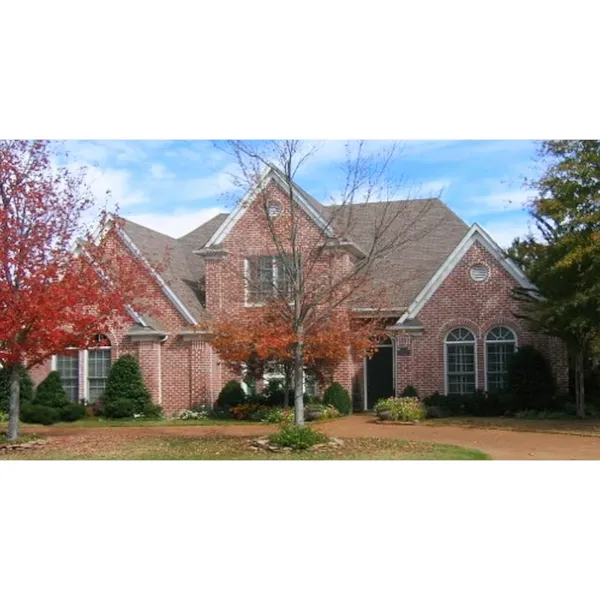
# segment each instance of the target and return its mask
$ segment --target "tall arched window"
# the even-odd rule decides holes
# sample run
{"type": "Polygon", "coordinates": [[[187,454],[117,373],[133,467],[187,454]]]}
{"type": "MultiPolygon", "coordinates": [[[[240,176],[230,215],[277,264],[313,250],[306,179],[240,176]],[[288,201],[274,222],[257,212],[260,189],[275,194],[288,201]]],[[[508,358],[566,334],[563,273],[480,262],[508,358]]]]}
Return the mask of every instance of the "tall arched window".
{"type": "Polygon", "coordinates": [[[91,348],[87,351],[87,364],[88,396],[87,401],[91,404],[95,403],[103,394],[106,385],[106,381],[111,365],[111,344],[108,338],[102,334],[97,334],[94,339],[95,347],[91,348]]]}
{"type": "Polygon", "coordinates": [[[448,394],[469,394],[475,392],[476,388],[476,363],[475,336],[470,330],[462,327],[452,330],[447,334],[445,342],[446,364],[446,386],[448,394]]]}
{"type": "Polygon", "coordinates": [[[490,330],[486,336],[486,369],[487,391],[498,391],[506,388],[508,377],[508,362],[511,354],[515,352],[517,341],[515,333],[509,328],[502,326],[498,326],[490,330]]]}

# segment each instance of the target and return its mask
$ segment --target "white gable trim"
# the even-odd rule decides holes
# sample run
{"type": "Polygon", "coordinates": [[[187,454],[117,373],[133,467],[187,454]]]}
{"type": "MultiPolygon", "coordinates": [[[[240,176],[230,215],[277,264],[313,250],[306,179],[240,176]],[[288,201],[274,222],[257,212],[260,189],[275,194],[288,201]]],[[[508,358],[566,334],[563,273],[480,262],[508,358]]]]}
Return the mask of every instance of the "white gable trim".
{"type": "MultiPolygon", "coordinates": [[[[243,216],[260,191],[266,188],[270,182],[274,182],[288,192],[288,183],[275,171],[271,167],[267,167],[263,172],[258,183],[253,189],[249,190],[239,202],[235,208],[227,217],[204,246],[205,249],[215,245],[221,244],[236,224],[243,216]]],[[[333,231],[330,225],[314,208],[302,193],[292,187],[292,197],[297,203],[321,229],[323,229],[328,235],[333,236],[333,231]]]]}
{"type": "Polygon", "coordinates": [[[162,290],[175,307],[189,324],[198,325],[198,323],[182,302],[160,275],[150,264],[143,255],[137,246],[130,237],[121,227],[117,227],[117,233],[131,251],[146,267],[150,271],[151,275],[155,278],[162,290]]]}
{"type": "Polygon", "coordinates": [[[403,324],[406,320],[415,318],[423,307],[439,288],[448,276],[459,263],[475,242],[479,242],[518,283],[522,287],[535,288],[525,274],[513,261],[506,257],[501,248],[481,226],[475,223],[469,230],[438,270],[421,291],[407,310],[398,321],[397,325],[403,324]]]}

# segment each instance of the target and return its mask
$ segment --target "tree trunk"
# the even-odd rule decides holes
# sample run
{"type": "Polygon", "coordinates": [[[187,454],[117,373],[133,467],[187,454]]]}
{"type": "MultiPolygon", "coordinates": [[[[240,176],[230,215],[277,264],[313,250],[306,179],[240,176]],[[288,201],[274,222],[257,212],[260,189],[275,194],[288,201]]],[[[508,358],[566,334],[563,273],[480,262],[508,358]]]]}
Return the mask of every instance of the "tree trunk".
{"type": "Polygon", "coordinates": [[[576,416],[580,418],[585,418],[585,402],[584,379],[584,354],[582,351],[578,351],[575,361],[575,389],[576,411],[576,416]]]}
{"type": "Polygon", "coordinates": [[[290,373],[289,368],[287,365],[284,369],[284,408],[289,408],[290,404],[290,373]]]}
{"type": "Polygon", "coordinates": [[[16,365],[12,365],[10,368],[10,388],[9,411],[9,419],[7,435],[9,440],[16,440],[19,435],[20,396],[20,367],[16,365]]]}
{"type": "Polygon", "coordinates": [[[295,406],[295,424],[300,426],[304,425],[304,413],[303,390],[304,357],[304,342],[301,336],[299,335],[295,346],[294,361],[294,384],[295,406]]]}

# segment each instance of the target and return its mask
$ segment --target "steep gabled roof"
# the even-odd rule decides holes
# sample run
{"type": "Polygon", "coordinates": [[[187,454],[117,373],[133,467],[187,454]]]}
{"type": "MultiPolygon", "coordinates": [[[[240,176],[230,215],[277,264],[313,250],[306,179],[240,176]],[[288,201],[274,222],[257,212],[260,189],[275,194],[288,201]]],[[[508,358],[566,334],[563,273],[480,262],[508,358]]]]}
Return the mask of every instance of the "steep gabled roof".
{"type": "MultiPolygon", "coordinates": [[[[273,166],[269,166],[263,172],[258,183],[246,193],[242,200],[238,202],[233,211],[229,213],[210,238],[202,247],[206,249],[219,246],[234,226],[242,217],[258,194],[271,183],[275,183],[288,193],[289,187],[281,171],[273,166]]],[[[317,225],[329,235],[334,235],[329,222],[323,213],[321,204],[311,197],[292,181],[292,196],[297,203],[317,225]]]]}

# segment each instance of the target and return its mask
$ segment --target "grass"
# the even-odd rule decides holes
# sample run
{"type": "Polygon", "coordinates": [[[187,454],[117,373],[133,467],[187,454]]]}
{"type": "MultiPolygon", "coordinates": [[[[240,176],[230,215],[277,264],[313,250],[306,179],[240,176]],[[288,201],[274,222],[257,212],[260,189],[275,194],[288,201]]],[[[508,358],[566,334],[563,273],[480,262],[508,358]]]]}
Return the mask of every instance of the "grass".
{"type": "Polygon", "coordinates": [[[558,420],[550,419],[546,420],[526,419],[520,419],[509,417],[451,417],[447,418],[426,420],[423,424],[431,426],[455,426],[474,429],[496,429],[514,431],[548,433],[576,435],[590,437],[600,437],[600,419],[588,419],[582,420],[578,418],[558,420]]]}
{"type": "Polygon", "coordinates": [[[219,436],[196,438],[177,436],[151,436],[147,433],[136,438],[129,436],[114,437],[100,436],[91,437],[75,436],[58,445],[53,443],[15,455],[3,455],[4,459],[35,460],[218,460],[426,460],[482,460],[490,458],[480,451],[448,445],[373,438],[347,439],[343,448],[319,452],[301,451],[286,453],[256,452],[247,448],[248,439],[219,436]]]}

